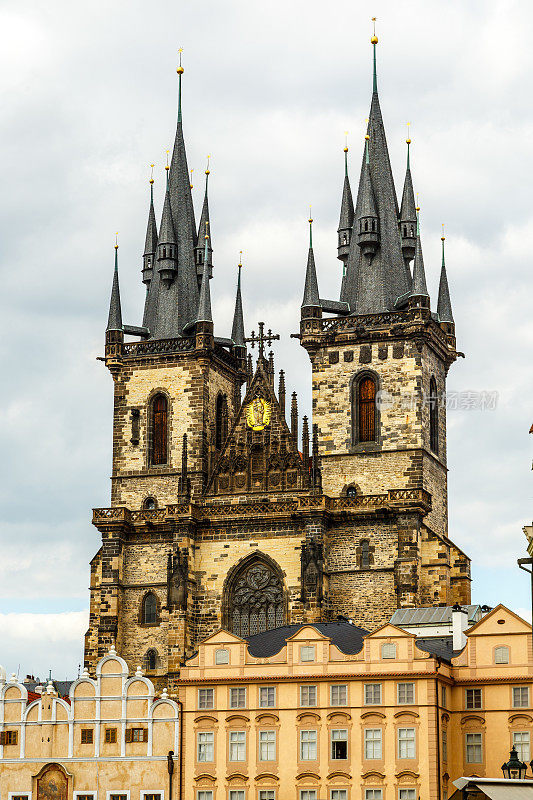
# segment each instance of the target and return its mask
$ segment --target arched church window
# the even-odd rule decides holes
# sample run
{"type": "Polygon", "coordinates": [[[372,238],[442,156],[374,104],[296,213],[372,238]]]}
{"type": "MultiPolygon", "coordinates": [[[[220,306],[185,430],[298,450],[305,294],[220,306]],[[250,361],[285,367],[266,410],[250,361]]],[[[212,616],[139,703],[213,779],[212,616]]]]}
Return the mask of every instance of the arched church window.
{"type": "Polygon", "coordinates": [[[243,566],[229,586],[227,601],[226,605],[228,626],[233,633],[242,637],[246,637],[285,625],[284,595],[282,579],[275,568],[262,559],[255,559],[243,566]]]}
{"type": "Polygon", "coordinates": [[[436,381],[433,376],[430,381],[430,395],[429,399],[430,411],[430,448],[434,453],[438,453],[438,397],[436,381]]]}
{"type": "Polygon", "coordinates": [[[368,569],[370,566],[370,555],[369,540],[361,540],[361,569],[368,569]]]}
{"type": "Polygon", "coordinates": [[[157,623],[157,601],[153,592],[148,592],[143,599],[142,604],[142,610],[141,619],[143,623],[148,625],[157,623]]]}
{"type": "Polygon", "coordinates": [[[376,382],[372,377],[368,376],[362,379],[358,385],[358,442],[371,442],[376,441],[376,382]]]}
{"type": "Polygon", "coordinates": [[[153,399],[151,405],[151,421],[152,431],[151,442],[150,463],[153,465],[161,465],[167,463],[168,435],[168,401],[164,394],[157,394],[153,399]]]}
{"type": "Polygon", "coordinates": [[[357,495],[357,487],[353,485],[351,485],[347,487],[346,492],[346,496],[349,497],[356,497],[357,495]]]}
{"type": "Polygon", "coordinates": [[[155,510],[157,507],[157,501],[152,497],[146,497],[143,503],[143,509],[146,510],[155,510]]]}
{"type": "Polygon", "coordinates": [[[227,396],[224,394],[219,394],[216,399],[215,422],[215,446],[217,450],[221,450],[228,434],[228,409],[227,396]]]}
{"type": "Polygon", "coordinates": [[[145,670],[156,670],[158,663],[158,655],[156,649],[150,648],[145,655],[145,670]]]}

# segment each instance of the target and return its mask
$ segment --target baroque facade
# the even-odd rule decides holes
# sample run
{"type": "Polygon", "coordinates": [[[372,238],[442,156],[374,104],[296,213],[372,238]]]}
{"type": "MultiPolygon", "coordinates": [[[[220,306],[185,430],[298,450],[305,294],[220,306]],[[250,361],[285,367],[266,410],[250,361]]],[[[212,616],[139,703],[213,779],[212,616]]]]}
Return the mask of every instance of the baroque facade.
{"type": "Polygon", "coordinates": [[[296,394],[287,402],[284,372],[276,380],[271,344],[277,337],[262,324],[246,337],[239,266],[234,318],[230,337],[215,335],[211,307],[213,245],[209,230],[208,176],[200,221],[196,227],[183,130],[180,66],[177,130],[159,229],[151,195],[142,268],[146,297],[142,327],[123,324],[116,248],[115,266],[104,356],[114,384],[113,456],[111,506],[94,510],[93,521],[103,538],[91,565],[90,627],[86,635],[85,664],[91,672],[112,645],[129,663],[142,664],[157,685],[176,681],[181,663],[196,651],[198,643],[222,627],[243,638],[287,624],[335,621],[341,615],[368,629],[383,625],[397,608],[470,601],[470,562],[447,535],[446,411],[442,402],[448,370],[458,355],[443,251],[437,310],[432,311],[426,283],[418,217],[408,157],[401,207],[396,196],[377,91],[375,38],[372,100],[355,207],[346,165],[337,242],[343,273],[339,300],[320,299],[312,241],[312,224],[298,339],[311,358],[313,419],[299,422],[296,394]]]}

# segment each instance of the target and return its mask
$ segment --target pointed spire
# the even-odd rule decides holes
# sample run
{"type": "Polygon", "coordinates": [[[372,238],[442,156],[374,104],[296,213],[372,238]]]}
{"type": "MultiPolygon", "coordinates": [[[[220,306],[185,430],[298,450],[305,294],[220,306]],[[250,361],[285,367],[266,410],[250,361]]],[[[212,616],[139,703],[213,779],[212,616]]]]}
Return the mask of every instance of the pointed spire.
{"type": "Polygon", "coordinates": [[[373,93],[377,95],[377,75],[376,52],[376,46],[378,42],[378,38],[375,29],[376,17],[372,17],[373,27],[373,35],[371,39],[371,42],[373,46],[373,93]]]}
{"type": "Polygon", "coordinates": [[[365,151],[363,172],[358,205],[357,226],[357,240],[363,256],[373,256],[379,245],[379,217],[372,182],[372,178],[370,169],[369,142],[370,137],[367,132],[365,139],[365,151]]]}
{"type": "Polygon", "coordinates": [[[212,240],[210,235],[209,240],[209,246],[207,254],[207,262],[205,256],[203,245],[205,239],[206,229],[209,224],[208,184],[210,172],[209,165],[210,156],[208,154],[207,159],[207,166],[205,172],[205,191],[203,204],[198,231],[198,243],[196,249],[197,273],[199,282],[201,283],[201,277],[203,273],[205,263],[208,264],[210,276],[212,275],[212,240]]]}
{"type": "Polygon", "coordinates": [[[285,374],[283,370],[280,370],[279,374],[278,397],[278,402],[282,416],[285,417],[286,392],[285,381],[285,374]]]}
{"type": "Polygon", "coordinates": [[[241,288],[242,254],[241,250],[238,268],[238,276],[234,315],[233,320],[231,338],[236,347],[245,348],[245,334],[243,314],[241,288]]]}
{"type": "Polygon", "coordinates": [[[105,332],[112,331],[123,331],[119,285],[118,268],[118,234],[116,234],[114,269],[113,279],[107,327],[105,332]]]}
{"type": "Polygon", "coordinates": [[[314,257],[312,239],[312,224],[313,220],[310,215],[309,222],[309,249],[303,300],[302,303],[302,308],[320,308],[320,303],[318,285],[314,257]]]}
{"type": "Polygon", "coordinates": [[[416,245],[415,233],[417,222],[417,217],[413,186],[410,165],[410,148],[411,140],[408,129],[408,135],[406,140],[407,146],[407,164],[403,190],[400,214],[400,232],[402,244],[402,252],[407,262],[414,258],[416,245]]]}
{"type": "MultiPolygon", "coordinates": [[[[213,322],[212,316],[210,292],[210,288],[209,284],[210,280],[208,270],[204,270],[202,278],[197,318],[196,317],[196,322],[213,322]]],[[[205,239],[205,253],[207,256],[209,235],[206,232],[205,239]]]]}
{"type": "Polygon", "coordinates": [[[427,289],[424,265],[421,243],[419,213],[419,208],[417,208],[416,250],[414,260],[412,286],[412,296],[430,298],[427,289]]]}
{"type": "Polygon", "coordinates": [[[345,172],[338,232],[338,258],[345,263],[348,256],[354,216],[354,206],[348,174],[348,146],[347,139],[344,147],[345,167],[345,172]]]}
{"type": "Polygon", "coordinates": [[[442,245],[442,262],[439,287],[437,310],[437,314],[440,322],[449,323],[453,324],[454,320],[453,316],[449,289],[445,261],[445,242],[444,229],[441,237],[442,245]]]}
{"type": "Polygon", "coordinates": [[[144,283],[148,285],[152,279],[153,275],[153,267],[156,255],[158,236],[157,226],[155,217],[153,197],[153,186],[154,182],[153,175],[153,164],[151,164],[152,173],[150,179],[150,202],[148,220],[143,259],[142,279],[144,283]]]}
{"type": "Polygon", "coordinates": [[[171,212],[170,193],[167,187],[163,209],[162,217],[159,235],[157,258],[158,260],[158,271],[162,282],[168,288],[172,283],[177,272],[177,263],[178,251],[174,226],[171,212]]]}
{"type": "Polygon", "coordinates": [[[309,436],[308,417],[304,415],[302,425],[302,456],[306,486],[309,482],[309,436]]]}
{"type": "Polygon", "coordinates": [[[297,447],[298,439],[298,416],[297,393],[293,391],[291,398],[291,436],[294,446],[297,447]]]}

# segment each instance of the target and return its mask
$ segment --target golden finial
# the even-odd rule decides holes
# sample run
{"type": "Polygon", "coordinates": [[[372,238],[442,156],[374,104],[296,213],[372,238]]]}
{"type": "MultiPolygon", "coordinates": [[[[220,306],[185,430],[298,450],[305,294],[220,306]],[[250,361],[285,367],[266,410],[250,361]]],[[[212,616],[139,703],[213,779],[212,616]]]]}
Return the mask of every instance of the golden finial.
{"type": "Polygon", "coordinates": [[[419,198],[419,194],[418,192],[416,196],[417,200],[416,211],[418,212],[420,211],[419,198]]]}
{"type": "Polygon", "coordinates": [[[191,168],[190,171],[190,189],[193,189],[193,176],[194,168],[191,168]]]}
{"type": "Polygon", "coordinates": [[[409,122],[407,122],[407,136],[406,143],[409,144],[411,143],[410,132],[410,127],[411,123],[409,122]]]}
{"type": "Polygon", "coordinates": [[[183,48],[179,48],[178,53],[179,51],[179,65],[177,69],[177,73],[180,75],[183,74],[184,70],[182,66],[182,56],[183,48]]]}
{"type": "Polygon", "coordinates": [[[367,133],[365,136],[365,140],[367,140],[367,142],[370,138],[369,134],[367,133]]]}
{"type": "Polygon", "coordinates": [[[371,43],[373,44],[377,44],[378,42],[378,38],[376,34],[376,17],[372,17],[373,29],[373,35],[371,39],[371,43]]]}
{"type": "Polygon", "coordinates": [[[118,250],[118,232],[116,232],[115,237],[116,237],[115,246],[115,250],[118,250]]]}
{"type": "Polygon", "coordinates": [[[150,184],[152,184],[154,183],[153,174],[153,170],[155,165],[154,164],[150,164],[151,171],[150,180],[150,184]]]}
{"type": "Polygon", "coordinates": [[[209,175],[210,173],[209,167],[210,157],[211,157],[208,153],[207,158],[207,166],[205,172],[206,175],[209,175]]]}
{"type": "Polygon", "coordinates": [[[445,242],[445,236],[444,223],[442,223],[442,230],[441,241],[445,242]]]}
{"type": "Polygon", "coordinates": [[[240,249],[240,254],[238,266],[240,268],[242,268],[242,255],[243,251],[241,250],[240,249]]]}
{"type": "Polygon", "coordinates": [[[345,143],[344,152],[347,153],[348,151],[348,141],[347,139],[348,135],[348,131],[346,131],[344,132],[345,138],[345,143]]]}
{"type": "Polygon", "coordinates": [[[165,169],[168,171],[170,169],[169,162],[169,150],[167,150],[166,153],[166,164],[165,169]]]}
{"type": "Polygon", "coordinates": [[[308,222],[311,224],[313,222],[312,213],[312,208],[313,207],[309,206],[309,217],[308,222]]]}

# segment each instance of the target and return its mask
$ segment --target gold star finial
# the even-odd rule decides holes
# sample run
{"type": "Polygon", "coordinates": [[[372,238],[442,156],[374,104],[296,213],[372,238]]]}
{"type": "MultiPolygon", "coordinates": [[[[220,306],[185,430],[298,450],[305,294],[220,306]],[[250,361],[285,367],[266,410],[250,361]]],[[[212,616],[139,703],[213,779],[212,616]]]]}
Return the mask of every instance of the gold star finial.
{"type": "Polygon", "coordinates": [[[207,156],[207,164],[205,172],[206,176],[210,174],[209,166],[211,157],[209,153],[207,156]]]}
{"type": "Polygon", "coordinates": [[[371,43],[373,44],[377,44],[378,42],[378,38],[376,34],[376,22],[377,18],[372,16],[371,20],[373,24],[373,35],[371,39],[371,43]]]}
{"type": "Polygon", "coordinates": [[[410,127],[411,123],[409,122],[407,122],[407,136],[406,143],[409,144],[411,143],[410,132],[410,127]]]}
{"type": "Polygon", "coordinates": [[[118,250],[119,245],[118,244],[118,232],[116,232],[115,237],[115,250],[118,250]]]}
{"type": "Polygon", "coordinates": [[[191,168],[190,171],[190,189],[193,189],[193,176],[194,168],[191,168]]]}
{"type": "Polygon", "coordinates": [[[170,169],[169,162],[169,150],[167,150],[166,153],[166,164],[165,169],[168,171],[170,169]]]}
{"type": "Polygon", "coordinates": [[[153,176],[154,164],[150,164],[151,171],[150,180],[150,184],[153,184],[154,182],[153,176]]]}
{"type": "Polygon", "coordinates": [[[182,66],[182,56],[183,48],[179,48],[178,52],[179,54],[179,65],[177,69],[177,71],[178,75],[182,75],[184,71],[183,67],[182,66]]]}
{"type": "Polygon", "coordinates": [[[310,204],[309,209],[309,217],[308,222],[311,224],[313,222],[312,213],[312,208],[310,204]]]}
{"type": "Polygon", "coordinates": [[[242,255],[243,251],[241,249],[239,252],[240,254],[238,266],[240,268],[242,268],[242,255]]]}
{"type": "Polygon", "coordinates": [[[419,194],[418,192],[416,196],[417,201],[416,210],[418,212],[420,211],[419,194]]]}
{"type": "Polygon", "coordinates": [[[345,143],[344,152],[347,153],[348,151],[348,131],[346,131],[344,132],[345,138],[345,143]]]}
{"type": "Polygon", "coordinates": [[[444,223],[442,223],[442,230],[441,241],[445,242],[445,230],[444,223]]]}

